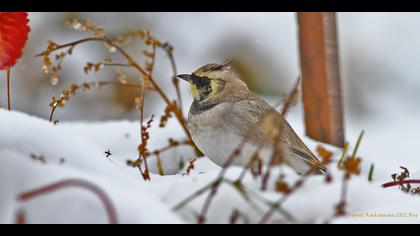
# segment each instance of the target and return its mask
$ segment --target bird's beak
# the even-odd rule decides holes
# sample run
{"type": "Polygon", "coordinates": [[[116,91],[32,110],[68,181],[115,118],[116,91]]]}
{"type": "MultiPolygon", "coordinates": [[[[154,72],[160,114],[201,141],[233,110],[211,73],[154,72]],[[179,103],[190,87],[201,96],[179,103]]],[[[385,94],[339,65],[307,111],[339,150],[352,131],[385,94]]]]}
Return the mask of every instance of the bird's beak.
{"type": "Polygon", "coordinates": [[[189,74],[179,74],[181,75],[177,75],[177,77],[185,81],[190,82],[191,82],[191,75],[189,74]]]}

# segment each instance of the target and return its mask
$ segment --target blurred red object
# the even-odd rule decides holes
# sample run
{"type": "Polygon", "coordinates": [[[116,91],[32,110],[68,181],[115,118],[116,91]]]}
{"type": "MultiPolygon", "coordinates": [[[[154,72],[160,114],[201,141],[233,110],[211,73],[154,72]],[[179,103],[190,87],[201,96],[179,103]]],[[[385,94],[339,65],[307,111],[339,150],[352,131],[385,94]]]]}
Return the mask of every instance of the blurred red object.
{"type": "Polygon", "coordinates": [[[30,30],[28,23],[29,23],[28,16],[27,12],[0,12],[0,70],[5,70],[15,65],[17,60],[22,56],[23,49],[28,37],[30,30]]]}

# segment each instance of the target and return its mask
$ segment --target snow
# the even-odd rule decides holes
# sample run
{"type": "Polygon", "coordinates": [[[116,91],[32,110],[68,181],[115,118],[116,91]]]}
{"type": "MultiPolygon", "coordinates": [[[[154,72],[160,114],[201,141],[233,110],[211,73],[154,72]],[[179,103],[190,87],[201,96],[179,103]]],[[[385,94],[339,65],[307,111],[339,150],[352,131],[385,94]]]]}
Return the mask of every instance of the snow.
{"type": "MultiPolygon", "coordinates": [[[[172,210],[176,205],[199,189],[215,180],[221,169],[205,158],[197,160],[195,169],[189,175],[181,174],[186,171],[176,169],[180,158],[187,160],[193,157],[194,151],[187,147],[180,147],[163,155],[165,169],[168,175],[162,176],[152,174],[152,181],[144,182],[138,171],[125,164],[127,160],[136,158],[139,135],[139,122],[115,121],[92,123],[79,122],[61,123],[55,126],[45,120],[18,112],[10,112],[0,109],[0,223],[14,223],[16,211],[23,208],[28,223],[107,223],[107,217],[103,206],[92,193],[82,189],[70,188],[46,195],[24,203],[17,201],[17,197],[20,193],[47,185],[65,179],[79,179],[86,180],[98,186],[106,192],[116,209],[119,223],[195,223],[194,215],[199,212],[207,195],[199,197],[178,211],[172,210]],[[32,154],[45,157],[46,164],[30,159],[32,154]],[[108,149],[113,153],[108,159],[104,153],[108,149]],[[59,163],[63,157],[65,162],[59,163]]],[[[361,155],[366,163],[361,176],[353,177],[349,184],[348,210],[353,216],[332,219],[330,223],[417,223],[420,210],[417,197],[404,194],[396,188],[383,189],[380,184],[390,181],[390,174],[399,171],[397,166],[378,164],[379,168],[375,169],[375,181],[368,183],[367,178],[367,168],[373,160],[362,147],[368,144],[362,143],[361,155]],[[355,217],[363,214],[398,214],[411,213],[413,217],[355,217]]],[[[311,177],[306,184],[287,201],[284,207],[299,223],[322,223],[330,220],[340,196],[342,172],[332,168],[333,182],[327,185],[322,176],[311,177]]],[[[207,223],[228,223],[232,210],[237,209],[253,223],[257,222],[268,207],[253,198],[254,205],[250,205],[231,185],[223,184],[213,201],[207,219],[207,223]]],[[[151,132],[150,149],[157,148],[168,138],[182,138],[182,132],[175,122],[169,122],[168,127],[164,129],[157,128],[157,124],[152,126],[151,132]]],[[[265,199],[276,201],[281,195],[273,190],[274,179],[270,179],[268,192],[260,192],[260,182],[247,175],[244,184],[248,193],[257,194],[265,199]]],[[[286,174],[287,182],[291,184],[299,178],[290,168],[284,167],[274,170],[273,176],[280,171],[286,174]]],[[[226,177],[234,181],[241,172],[241,168],[230,168],[226,177]]],[[[298,115],[292,112],[290,119],[292,124],[298,123],[298,115]]],[[[281,215],[274,215],[273,222],[284,222],[281,215]]],[[[312,149],[316,143],[306,138],[312,149]]],[[[156,165],[151,162],[153,173],[157,172],[156,165]]],[[[303,127],[296,126],[299,133],[303,127]]],[[[374,133],[367,133],[367,137],[374,135],[374,133]]]]}

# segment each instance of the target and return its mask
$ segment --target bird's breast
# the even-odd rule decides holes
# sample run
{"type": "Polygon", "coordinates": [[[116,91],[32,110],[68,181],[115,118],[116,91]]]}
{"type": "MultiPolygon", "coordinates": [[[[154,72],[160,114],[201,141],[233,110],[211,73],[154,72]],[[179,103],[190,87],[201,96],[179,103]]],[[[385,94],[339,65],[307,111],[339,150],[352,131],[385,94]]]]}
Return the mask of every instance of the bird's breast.
{"type": "MultiPolygon", "coordinates": [[[[207,157],[216,164],[220,166],[223,166],[232,154],[239,146],[243,139],[231,128],[232,126],[224,123],[224,119],[221,119],[225,112],[229,112],[228,107],[218,106],[208,111],[195,115],[189,115],[188,124],[191,134],[193,140],[196,145],[204,154],[207,157]]],[[[233,164],[243,166],[247,164],[257,148],[254,144],[248,143],[242,148],[240,155],[234,159],[233,164]]],[[[271,151],[269,150],[262,150],[262,153],[265,159],[269,158],[271,151]]]]}

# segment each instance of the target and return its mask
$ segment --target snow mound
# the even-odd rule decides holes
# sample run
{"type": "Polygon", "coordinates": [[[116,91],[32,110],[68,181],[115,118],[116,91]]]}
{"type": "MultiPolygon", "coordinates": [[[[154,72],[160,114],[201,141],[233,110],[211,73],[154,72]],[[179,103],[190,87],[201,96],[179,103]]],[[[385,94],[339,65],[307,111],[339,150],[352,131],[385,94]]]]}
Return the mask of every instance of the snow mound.
{"type": "MultiPolygon", "coordinates": [[[[144,182],[138,171],[126,165],[126,160],[137,158],[137,146],[139,142],[139,122],[120,121],[99,123],[65,123],[55,126],[45,120],[17,112],[8,112],[0,109],[0,223],[14,223],[18,209],[23,209],[28,223],[107,223],[107,216],[103,206],[94,194],[82,189],[69,188],[22,203],[16,199],[19,194],[65,179],[79,179],[88,181],[100,187],[110,198],[115,208],[120,223],[196,223],[195,215],[200,212],[207,194],[198,197],[176,212],[173,207],[198,190],[215,180],[221,170],[205,158],[199,159],[190,175],[185,175],[178,165],[181,159],[186,161],[194,157],[194,151],[187,147],[180,147],[164,154],[162,158],[166,175],[162,176],[153,173],[151,182],[144,182]],[[107,158],[104,153],[108,149],[113,153],[107,158]],[[30,156],[43,157],[44,161],[36,160],[30,156]]],[[[332,184],[326,184],[323,176],[312,177],[285,203],[284,208],[297,223],[322,223],[327,221],[333,223],[418,223],[420,209],[417,197],[405,194],[395,188],[383,189],[380,185],[390,179],[377,179],[373,182],[368,182],[365,175],[352,178],[349,186],[348,205],[349,216],[338,218],[332,218],[335,205],[339,202],[341,186],[342,172],[332,169],[333,180],[332,184]]],[[[208,223],[229,223],[232,212],[237,209],[251,223],[258,222],[269,207],[260,199],[276,201],[281,195],[274,190],[274,180],[270,180],[268,192],[260,192],[260,182],[247,175],[244,180],[247,194],[253,196],[250,204],[237,190],[228,184],[223,184],[213,201],[206,219],[208,223]]],[[[150,148],[159,148],[169,138],[182,138],[182,133],[175,123],[163,130],[152,126],[150,148]]],[[[285,173],[291,184],[300,177],[286,167],[273,170],[285,173]]],[[[242,168],[230,168],[226,177],[233,180],[241,173],[242,168]]],[[[284,214],[275,214],[272,222],[284,222],[284,214]]],[[[151,160],[152,170],[156,173],[156,163],[151,160]]]]}

